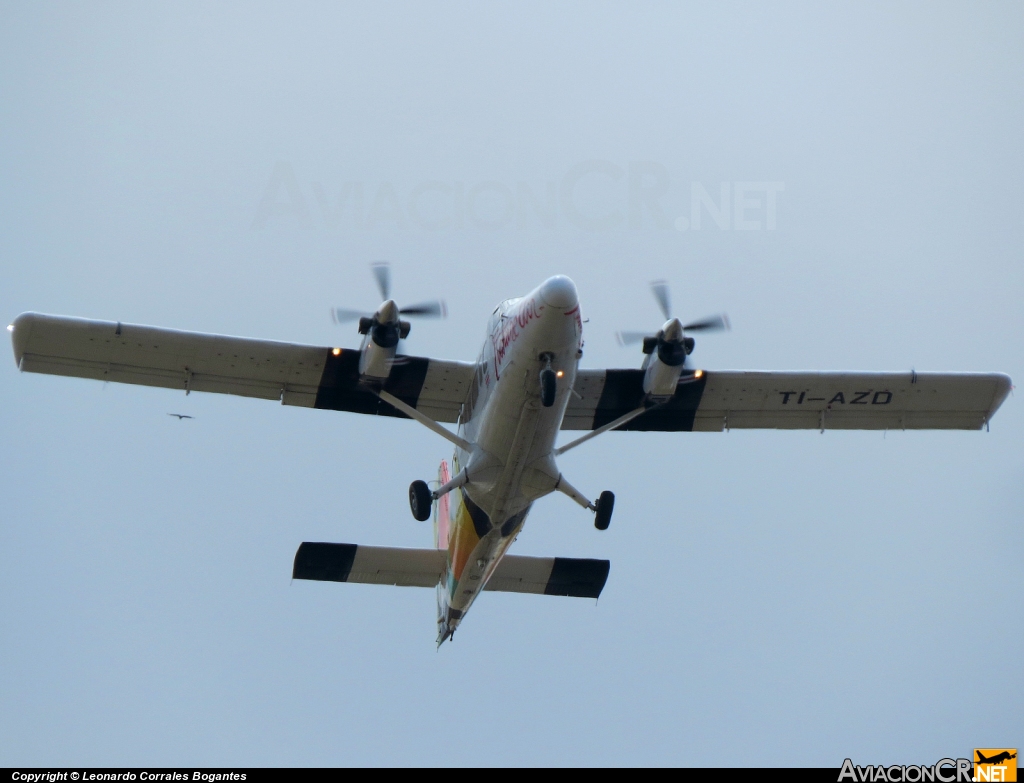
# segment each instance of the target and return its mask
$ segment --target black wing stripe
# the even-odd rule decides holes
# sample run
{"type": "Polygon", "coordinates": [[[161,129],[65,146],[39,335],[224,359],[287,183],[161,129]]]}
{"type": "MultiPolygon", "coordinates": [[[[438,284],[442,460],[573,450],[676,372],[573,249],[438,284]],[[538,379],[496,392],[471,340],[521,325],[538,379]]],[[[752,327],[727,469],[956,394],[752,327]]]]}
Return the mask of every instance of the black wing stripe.
{"type": "Polygon", "coordinates": [[[345,544],[310,542],[302,542],[296,553],[293,566],[293,579],[345,582],[350,574],[358,546],[353,544],[345,544]]]}
{"type": "MultiPolygon", "coordinates": [[[[325,364],[314,404],[314,408],[408,418],[389,404],[384,402],[359,382],[358,368],[360,352],[356,350],[342,350],[337,356],[329,349],[326,353],[325,364]]],[[[422,390],[429,363],[428,359],[417,357],[398,356],[384,385],[384,389],[412,407],[416,407],[422,390]]]]}
{"type": "MultiPolygon", "coordinates": [[[[695,417],[707,382],[706,375],[698,380],[679,385],[674,396],[669,402],[657,406],[618,429],[642,431],[692,431],[695,417]]],[[[637,408],[643,403],[643,370],[607,370],[603,389],[595,411],[592,429],[596,429],[637,408]]]]}
{"type": "Polygon", "coordinates": [[[598,598],[606,582],[610,568],[610,560],[562,558],[554,558],[554,564],[544,591],[545,595],[598,598]]]}

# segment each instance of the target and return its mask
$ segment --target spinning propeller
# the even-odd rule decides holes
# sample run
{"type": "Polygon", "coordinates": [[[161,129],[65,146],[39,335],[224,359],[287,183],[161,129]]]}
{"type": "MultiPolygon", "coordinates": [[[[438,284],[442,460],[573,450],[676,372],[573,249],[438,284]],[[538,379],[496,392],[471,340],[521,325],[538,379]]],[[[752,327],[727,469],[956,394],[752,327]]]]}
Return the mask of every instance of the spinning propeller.
{"type": "Polygon", "coordinates": [[[382,305],[376,312],[338,308],[331,308],[331,315],[334,323],[339,324],[366,318],[371,319],[384,311],[393,312],[397,309],[397,314],[403,316],[442,318],[447,317],[447,309],[443,300],[428,301],[406,307],[398,308],[390,298],[391,282],[390,264],[385,261],[379,261],[371,264],[371,270],[377,283],[382,299],[382,305]]]}
{"type": "Polygon", "coordinates": [[[727,316],[723,314],[713,316],[684,325],[676,318],[672,317],[668,283],[664,280],[657,280],[650,284],[651,291],[667,321],[657,333],[633,331],[621,331],[616,334],[619,344],[624,346],[640,342],[644,342],[644,353],[651,353],[657,348],[659,353],[678,354],[681,349],[686,350],[682,357],[692,352],[695,342],[693,338],[685,337],[684,332],[730,330],[730,324],[727,316]]]}

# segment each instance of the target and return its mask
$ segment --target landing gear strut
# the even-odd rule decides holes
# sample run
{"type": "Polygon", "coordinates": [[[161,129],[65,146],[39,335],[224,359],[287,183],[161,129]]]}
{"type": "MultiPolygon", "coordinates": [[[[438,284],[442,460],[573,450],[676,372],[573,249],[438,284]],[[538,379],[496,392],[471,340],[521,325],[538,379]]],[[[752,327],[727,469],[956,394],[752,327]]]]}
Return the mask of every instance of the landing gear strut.
{"type": "Polygon", "coordinates": [[[609,527],[614,505],[614,494],[610,491],[603,491],[600,496],[596,504],[595,523],[595,527],[599,530],[605,530],[609,527]]]}
{"type": "Polygon", "coordinates": [[[610,491],[603,491],[595,504],[590,501],[574,487],[560,474],[554,489],[566,495],[584,508],[595,512],[595,527],[600,530],[605,530],[609,527],[614,505],[614,494],[610,491]]]}
{"type": "Polygon", "coordinates": [[[425,521],[429,519],[432,511],[432,497],[431,492],[425,481],[417,480],[410,485],[409,492],[409,497],[411,510],[414,517],[417,521],[425,521]]]}

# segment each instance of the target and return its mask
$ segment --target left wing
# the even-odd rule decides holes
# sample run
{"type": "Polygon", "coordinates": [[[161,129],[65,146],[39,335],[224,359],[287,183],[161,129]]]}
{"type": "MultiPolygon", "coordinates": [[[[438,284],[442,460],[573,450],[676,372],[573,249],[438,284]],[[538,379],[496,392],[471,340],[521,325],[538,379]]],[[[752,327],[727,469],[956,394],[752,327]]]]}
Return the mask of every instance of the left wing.
{"type": "MultiPolygon", "coordinates": [[[[358,384],[359,351],[198,333],[102,321],[27,313],[18,316],[11,327],[15,358],[20,370],[192,391],[214,392],[281,401],[282,404],[390,416],[407,417],[358,384]]],[[[476,368],[473,364],[399,355],[384,389],[438,422],[455,422],[471,387],[476,368]]]]}
{"type": "MultiPolygon", "coordinates": [[[[721,431],[725,429],[979,429],[985,427],[1012,388],[1010,376],[996,373],[906,373],[706,371],[699,375],[685,373],[673,398],[630,421],[619,429],[653,431],[721,431]]],[[[573,391],[561,429],[594,430],[643,405],[643,370],[580,370],[573,391]]]]}

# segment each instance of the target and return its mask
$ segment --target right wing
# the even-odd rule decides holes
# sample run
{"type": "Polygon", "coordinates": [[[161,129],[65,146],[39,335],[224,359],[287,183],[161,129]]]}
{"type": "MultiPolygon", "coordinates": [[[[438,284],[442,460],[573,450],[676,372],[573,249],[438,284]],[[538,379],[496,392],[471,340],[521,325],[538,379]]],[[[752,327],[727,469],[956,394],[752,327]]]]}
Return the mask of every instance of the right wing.
{"type": "MultiPolygon", "coordinates": [[[[25,371],[195,391],[213,392],[276,400],[283,404],[388,416],[407,417],[358,384],[359,351],[205,334],[111,322],[27,313],[18,316],[11,327],[15,358],[20,369],[25,371]]],[[[455,422],[471,388],[476,368],[474,364],[399,355],[384,389],[438,422],[455,422]]]]}
{"type": "MultiPolygon", "coordinates": [[[[656,406],[621,427],[625,430],[658,431],[720,431],[730,429],[981,429],[987,424],[1013,387],[1009,376],[997,373],[896,373],[765,371],[706,371],[700,374],[686,373],[669,402],[656,406]]],[[[644,405],[643,369],[579,370],[561,429],[594,430],[644,405]]]]}
{"type": "MultiPolygon", "coordinates": [[[[439,583],[445,568],[448,553],[443,550],[397,548],[314,542],[303,542],[297,550],[293,566],[293,579],[405,586],[433,587],[439,583]]],[[[510,592],[598,598],[608,577],[610,563],[606,560],[537,557],[506,555],[499,562],[484,589],[488,591],[510,592]]]]}

